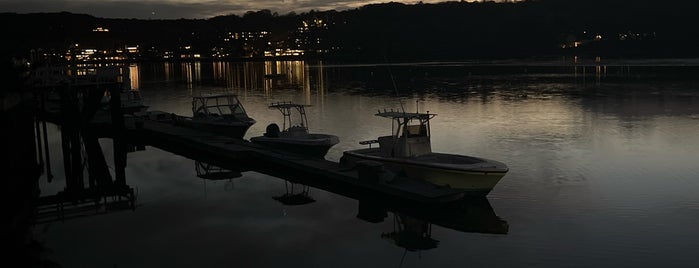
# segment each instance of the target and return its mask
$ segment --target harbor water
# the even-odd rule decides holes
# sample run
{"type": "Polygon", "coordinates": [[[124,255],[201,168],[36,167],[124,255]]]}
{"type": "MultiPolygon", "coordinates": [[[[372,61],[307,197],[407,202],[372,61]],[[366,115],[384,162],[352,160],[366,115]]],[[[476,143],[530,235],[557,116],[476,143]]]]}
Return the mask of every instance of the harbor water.
{"type": "MultiPolygon", "coordinates": [[[[139,90],[148,109],[190,116],[192,95],[203,93],[237,93],[249,116],[257,121],[247,132],[245,139],[263,134],[268,123],[282,123],[279,111],[267,108],[271,102],[288,101],[309,105],[306,109],[310,132],[336,134],[341,142],[330,149],[325,159],[338,162],[343,151],[365,147],[358,143],[391,133],[391,121],[374,115],[384,109],[437,113],[431,123],[432,151],[481,157],[504,162],[510,170],[484,200],[475,200],[460,207],[435,209],[434,213],[358,200],[339,192],[309,187],[241,167],[238,175],[215,180],[201,178],[201,162],[150,146],[128,153],[125,171],[126,184],[135,190],[135,208],[40,223],[34,227],[34,235],[45,249],[41,257],[65,267],[469,267],[696,267],[699,240],[699,70],[693,62],[658,61],[573,63],[563,59],[530,63],[521,61],[381,64],[345,64],[314,61],[137,63],[129,65],[131,89],[139,90]],[[294,190],[314,201],[303,205],[287,205],[276,198],[294,190]]],[[[50,123],[47,129],[53,179],[40,178],[41,195],[55,194],[66,188],[59,127],[50,123]]],[[[99,139],[110,169],[114,159],[112,139],[99,139]]]]}

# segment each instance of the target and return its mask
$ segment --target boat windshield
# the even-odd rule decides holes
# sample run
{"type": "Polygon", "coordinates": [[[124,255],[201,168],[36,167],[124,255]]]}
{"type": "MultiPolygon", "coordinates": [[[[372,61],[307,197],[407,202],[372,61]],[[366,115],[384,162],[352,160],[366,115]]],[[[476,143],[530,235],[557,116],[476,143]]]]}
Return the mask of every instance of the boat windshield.
{"type": "Polygon", "coordinates": [[[393,135],[396,137],[425,137],[429,136],[429,120],[402,120],[398,118],[394,120],[393,127],[393,135]]]}
{"type": "Polygon", "coordinates": [[[195,115],[199,114],[212,115],[246,115],[244,108],[235,95],[222,95],[220,96],[214,96],[200,97],[194,101],[193,111],[195,115]]]}

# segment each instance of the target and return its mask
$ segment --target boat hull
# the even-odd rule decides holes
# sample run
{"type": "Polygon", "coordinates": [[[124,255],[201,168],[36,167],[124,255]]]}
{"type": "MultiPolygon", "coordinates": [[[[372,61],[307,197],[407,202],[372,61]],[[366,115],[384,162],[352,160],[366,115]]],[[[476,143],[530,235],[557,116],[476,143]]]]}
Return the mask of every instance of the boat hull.
{"type": "MultiPolygon", "coordinates": [[[[361,149],[363,150],[348,151],[344,153],[341,161],[351,164],[355,164],[356,162],[368,160],[381,162],[386,169],[409,178],[425,180],[434,184],[451,188],[464,190],[467,195],[474,196],[484,196],[488,194],[508,171],[507,167],[502,163],[488,159],[469,157],[473,159],[481,160],[483,162],[466,165],[458,165],[419,161],[409,158],[389,158],[377,156],[377,149],[361,149]]],[[[452,155],[441,154],[441,155],[452,156],[452,155]]]]}
{"type": "Polygon", "coordinates": [[[264,136],[254,137],[250,139],[251,142],[272,148],[312,157],[319,158],[324,158],[330,148],[339,142],[339,140],[336,136],[317,134],[311,134],[315,136],[308,138],[295,138],[273,137],[266,137],[264,136]]]}
{"type": "Polygon", "coordinates": [[[197,129],[214,133],[218,135],[242,139],[245,135],[247,131],[252,125],[253,123],[240,122],[222,123],[218,122],[214,123],[195,119],[188,118],[183,120],[178,120],[177,124],[197,129]]]}

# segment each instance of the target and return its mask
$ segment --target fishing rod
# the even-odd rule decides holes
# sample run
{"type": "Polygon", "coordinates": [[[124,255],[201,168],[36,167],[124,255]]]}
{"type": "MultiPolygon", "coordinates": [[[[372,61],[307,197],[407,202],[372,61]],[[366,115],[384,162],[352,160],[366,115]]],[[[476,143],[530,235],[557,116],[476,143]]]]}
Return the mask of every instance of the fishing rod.
{"type": "Polygon", "coordinates": [[[395,93],[399,101],[401,108],[402,112],[405,113],[404,105],[400,96],[398,90],[394,77],[391,70],[390,65],[387,60],[385,56],[384,57],[389,74],[391,79],[394,90],[395,93]]]}

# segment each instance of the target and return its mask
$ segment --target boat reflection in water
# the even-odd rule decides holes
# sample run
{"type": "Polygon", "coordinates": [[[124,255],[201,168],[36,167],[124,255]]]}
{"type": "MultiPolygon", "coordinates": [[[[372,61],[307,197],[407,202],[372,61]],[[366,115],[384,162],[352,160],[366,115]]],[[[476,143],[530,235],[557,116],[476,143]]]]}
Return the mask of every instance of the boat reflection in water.
{"type": "Polygon", "coordinates": [[[271,169],[262,169],[258,167],[254,171],[265,173],[285,180],[286,193],[272,198],[286,205],[303,205],[318,202],[309,196],[310,188],[306,183],[312,183],[315,187],[350,198],[358,200],[358,209],[356,217],[370,223],[377,223],[384,222],[391,211],[393,215],[394,227],[392,231],[382,233],[380,237],[388,240],[408,251],[417,251],[433,249],[439,245],[439,240],[432,238],[432,229],[433,225],[461,232],[495,234],[506,235],[509,230],[508,222],[497,216],[486,197],[476,197],[463,199],[452,203],[433,205],[406,202],[406,200],[394,199],[359,191],[345,189],[317,183],[299,176],[286,176],[271,169]]]}
{"type": "Polygon", "coordinates": [[[441,227],[463,232],[495,234],[507,234],[509,230],[509,223],[497,216],[486,197],[463,200],[462,202],[439,206],[420,207],[399,205],[391,206],[390,204],[373,201],[360,200],[357,218],[373,223],[383,222],[388,216],[388,211],[393,212],[393,231],[381,233],[381,237],[408,251],[417,251],[433,249],[439,245],[439,241],[432,237],[432,228],[433,224],[441,227]]]}
{"type": "Polygon", "coordinates": [[[437,247],[439,242],[439,241],[432,238],[432,226],[429,222],[403,214],[394,214],[394,224],[393,222],[394,229],[392,232],[382,233],[380,237],[390,240],[400,247],[402,247],[409,251],[429,250],[437,247]]]}
{"type": "Polygon", "coordinates": [[[409,200],[394,198],[357,189],[351,189],[344,187],[338,187],[329,180],[325,180],[311,174],[302,174],[264,165],[250,165],[251,170],[285,180],[286,193],[273,198],[286,205],[303,205],[319,201],[309,196],[311,185],[316,188],[344,196],[358,201],[358,209],[356,217],[370,223],[379,223],[385,221],[389,214],[388,212],[392,212],[394,219],[394,230],[382,233],[380,237],[391,241],[398,246],[410,251],[418,251],[436,248],[440,242],[432,237],[432,226],[434,225],[461,232],[496,234],[506,235],[509,230],[508,222],[498,217],[486,197],[471,197],[448,203],[432,204],[415,203],[409,200]]]}
{"type": "MultiPolygon", "coordinates": [[[[509,223],[497,216],[486,197],[477,197],[467,198],[447,203],[433,204],[427,204],[388,196],[355,188],[341,187],[326,178],[320,177],[316,174],[307,173],[297,170],[287,170],[283,168],[262,163],[248,162],[244,163],[238,162],[211,160],[217,165],[221,165],[220,174],[229,174],[225,176],[212,175],[212,168],[208,169],[210,178],[225,178],[232,173],[222,170],[242,170],[241,167],[245,167],[245,171],[252,171],[285,180],[285,193],[271,197],[286,206],[300,206],[324,201],[310,197],[311,187],[340,195],[358,201],[357,218],[370,223],[377,223],[384,222],[391,212],[394,218],[394,230],[382,233],[380,237],[391,241],[398,246],[402,247],[409,251],[417,251],[435,248],[439,245],[439,240],[432,237],[432,229],[433,225],[461,232],[496,234],[507,234],[509,230],[509,223]]],[[[199,170],[203,171],[204,166],[201,161],[197,161],[199,170]]],[[[187,156],[195,159],[196,155],[187,156]]]]}
{"type": "Polygon", "coordinates": [[[195,163],[196,176],[205,180],[217,181],[226,180],[224,187],[225,191],[231,191],[234,187],[234,179],[239,178],[243,176],[242,171],[236,170],[225,169],[215,165],[205,162],[196,160],[195,163]]]}
{"type": "Polygon", "coordinates": [[[309,204],[315,202],[316,200],[309,196],[310,186],[299,183],[296,183],[285,180],[285,193],[281,195],[272,197],[276,200],[285,205],[292,206],[309,204]]]}

